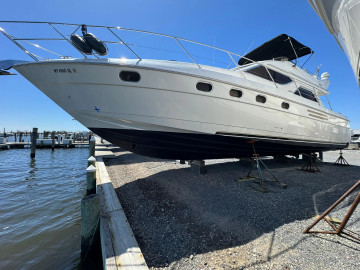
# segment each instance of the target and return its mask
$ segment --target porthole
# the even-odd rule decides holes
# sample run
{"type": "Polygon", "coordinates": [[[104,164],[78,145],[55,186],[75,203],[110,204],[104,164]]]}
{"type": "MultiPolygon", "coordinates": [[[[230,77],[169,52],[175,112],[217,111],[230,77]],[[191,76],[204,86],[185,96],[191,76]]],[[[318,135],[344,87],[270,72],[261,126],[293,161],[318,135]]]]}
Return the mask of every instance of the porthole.
{"type": "Polygon", "coordinates": [[[229,96],[240,98],[242,95],[242,91],[239,90],[231,89],[229,93],[231,95],[229,96]]]}
{"type": "Polygon", "coordinates": [[[120,75],[121,80],[131,82],[138,82],[140,79],[140,74],[138,72],[128,71],[121,71],[119,77],[120,75]]]}
{"type": "Polygon", "coordinates": [[[289,103],[285,102],[282,102],[281,107],[284,109],[289,109],[289,103]]]}
{"type": "Polygon", "coordinates": [[[196,86],[197,90],[205,92],[210,92],[212,89],[212,85],[208,83],[200,82],[198,82],[196,86]]]}
{"type": "Polygon", "coordinates": [[[260,103],[265,103],[266,101],[266,97],[261,95],[257,95],[256,97],[256,101],[260,103]]]}

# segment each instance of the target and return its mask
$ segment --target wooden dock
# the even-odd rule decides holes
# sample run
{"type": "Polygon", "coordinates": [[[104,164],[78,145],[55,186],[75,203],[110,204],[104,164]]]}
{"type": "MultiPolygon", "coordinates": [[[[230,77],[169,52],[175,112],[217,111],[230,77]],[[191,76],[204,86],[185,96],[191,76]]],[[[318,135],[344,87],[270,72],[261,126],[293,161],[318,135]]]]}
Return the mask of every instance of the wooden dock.
{"type": "Polygon", "coordinates": [[[102,144],[99,138],[95,137],[96,142],[95,149],[95,157],[98,158],[115,158],[115,156],[113,152],[111,150],[112,145],[109,142],[105,141],[102,144]]]}
{"type": "MultiPolygon", "coordinates": [[[[136,270],[144,270],[148,268],[142,253],[138,245],[128,221],[116,193],[102,158],[115,158],[115,154],[111,150],[111,146],[108,142],[104,142],[95,136],[95,140],[90,140],[89,156],[95,155],[96,162],[93,158],[88,158],[87,179],[87,194],[82,201],[82,231],[88,231],[88,228],[98,228],[100,237],[103,265],[103,269],[118,269],[125,270],[129,269],[136,270]],[[96,182],[96,195],[90,191],[91,184],[96,182]],[[89,201],[94,198],[93,203],[88,203],[89,206],[85,206],[85,201],[89,201]],[[100,197],[97,202],[94,196],[100,197]],[[101,209],[95,212],[91,209],[101,209]],[[93,167],[93,162],[95,162],[95,167],[93,167]]],[[[87,253],[93,245],[91,240],[98,237],[94,232],[93,234],[82,234],[82,253],[87,253]]]]}
{"type": "Polygon", "coordinates": [[[7,149],[14,149],[14,148],[16,149],[21,148],[30,147],[31,143],[29,142],[6,142],[8,143],[0,144],[0,149],[6,150],[7,149]]]}
{"type": "Polygon", "coordinates": [[[97,194],[100,194],[100,235],[103,259],[103,265],[104,269],[136,269],[143,270],[148,269],[145,260],[132,231],[115,191],[103,161],[101,157],[97,157],[96,168],[97,166],[97,194]]]}
{"type": "MultiPolygon", "coordinates": [[[[15,149],[28,148],[31,146],[31,142],[8,142],[4,144],[0,144],[0,150],[15,149]]],[[[89,147],[89,143],[87,142],[73,142],[70,144],[56,144],[55,143],[54,148],[68,148],[85,147],[89,147]]],[[[45,145],[37,144],[36,147],[37,149],[52,148],[52,145],[45,145]]]]}
{"type": "Polygon", "coordinates": [[[80,133],[61,131],[50,131],[38,132],[38,128],[34,127],[32,132],[27,131],[23,132],[19,131],[15,132],[10,132],[6,133],[5,131],[1,134],[0,139],[0,150],[12,149],[21,148],[31,148],[31,152],[35,157],[35,149],[48,148],[54,149],[55,148],[67,148],[84,147],[88,147],[90,138],[94,134],[91,132],[80,132],[80,133]],[[7,141],[11,136],[11,142],[7,141]],[[35,145],[36,143],[36,147],[32,147],[35,145]]]}

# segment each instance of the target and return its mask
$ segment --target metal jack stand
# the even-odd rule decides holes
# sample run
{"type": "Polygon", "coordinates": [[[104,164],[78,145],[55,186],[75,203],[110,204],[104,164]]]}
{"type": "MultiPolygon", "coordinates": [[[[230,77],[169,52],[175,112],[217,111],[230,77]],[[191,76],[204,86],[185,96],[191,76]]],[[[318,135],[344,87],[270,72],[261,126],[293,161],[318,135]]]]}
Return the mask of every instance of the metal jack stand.
{"type": "Polygon", "coordinates": [[[347,213],[342,221],[338,227],[327,217],[325,216],[329,213],[360,185],[360,180],[353,186],[343,195],[330,207],[318,218],[302,233],[320,233],[335,234],[339,235],[344,234],[357,240],[360,241],[360,238],[352,233],[343,232],[344,228],[352,215],[356,208],[360,202],[360,191],[358,194],[347,213]],[[327,222],[335,231],[310,231],[319,221],[323,219],[324,217],[327,222]]]}
{"type": "MultiPolygon", "coordinates": [[[[301,168],[301,170],[314,173],[319,172],[320,172],[319,168],[317,167],[315,163],[314,158],[316,158],[317,157],[313,155],[315,154],[310,153],[308,162],[301,168]]],[[[306,154],[301,154],[304,155],[306,154]]]]}
{"type": "Polygon", "coordinates": [[[350,166],[343,156],[342,155],[342,150],[340,150],[340,154],[339,158],[335,161],[334,165],[341,166],[350,166]]]}
{"type": "Polygon", "coordinates": [[[273,182],[277,182],[282,188],[286,188],[287,186],[286,184],[282,183],[271,173],[269,169],[265,164],[259,157],[259,156],[256,152],[254,145],[254,141],[249,141],[252,145],[254,153],[253,156],[253,162],[251,166],[250,170],[248,174],[244,179],[243,177],[244,180],[249,179],[259,179],[259,183],[255,182],[251,185],[254,189],[264,193],[270,192],[268,191],[270,190],[263,186],[264,181],[273,182]],[[263,178],[261,168],[261,163],[265,168],[275,180],[267,180],[263,178]],[[258,177],[251,177],[250,175],[252,171],[255,165],[257,169],[258,177]]]}

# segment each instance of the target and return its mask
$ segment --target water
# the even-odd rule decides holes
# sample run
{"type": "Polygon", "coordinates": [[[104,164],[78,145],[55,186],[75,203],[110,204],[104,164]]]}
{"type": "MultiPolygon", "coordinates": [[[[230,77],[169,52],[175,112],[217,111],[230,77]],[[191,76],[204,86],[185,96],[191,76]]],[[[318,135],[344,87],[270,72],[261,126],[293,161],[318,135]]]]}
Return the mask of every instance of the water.
{"type": "Polygon", "coordinates": [[[17,149],[0,151],[0,269],[77,269],[80,261],[80,202],[86,191],[86,176],[85,172],[88,155],[88,148],[75,148],[73,149],[57,149],[53,152],[49,149],[37,149],[35,159],[30,160],[30,149],[17,149]]]}

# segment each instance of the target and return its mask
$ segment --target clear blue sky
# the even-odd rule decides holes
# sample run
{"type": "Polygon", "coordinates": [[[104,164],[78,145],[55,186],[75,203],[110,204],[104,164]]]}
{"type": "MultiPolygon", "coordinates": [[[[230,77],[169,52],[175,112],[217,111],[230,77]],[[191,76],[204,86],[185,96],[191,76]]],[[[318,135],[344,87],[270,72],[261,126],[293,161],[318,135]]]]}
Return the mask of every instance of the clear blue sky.
{"type": "MultiPolygon", "coordinates": [[[[19,1],[1,1],[1,20],[28,20],[79,23],[101,25],[119,26],[169,34],[217,46],[241,54],[245,53],[251,44],[252,49],[280,34],[284,33],[288,34],[314,50],[317,64],[322,64],[321,72],[329,72],[331,81],[329,98],[335,111],[344,114],[350,119],[352,128],[360,128],[360,108],[359,104],[360,92],[347,58],[306,0],[287,0],[219,1],[191,0],[173,1],[167,0],[95,1],[91,0],[83,1],[66,0],[56,1],[51,0],[45,1],[36,0],[28,1],[23,0],[19,1]]],[[[76,131],[86,129],[38,90],[22,77],[18,76],[0,76],[0,132],[4,127],[8,130],[19,130],[30,129],[35,126],[42,130],[63,130],[76,131]]],[[[0,34],[0,60],[11,59],[31,60],[4,37],[0,34]]],[[[220,56],[214,54],[209,57],[220,61],[220,56]]]]}

